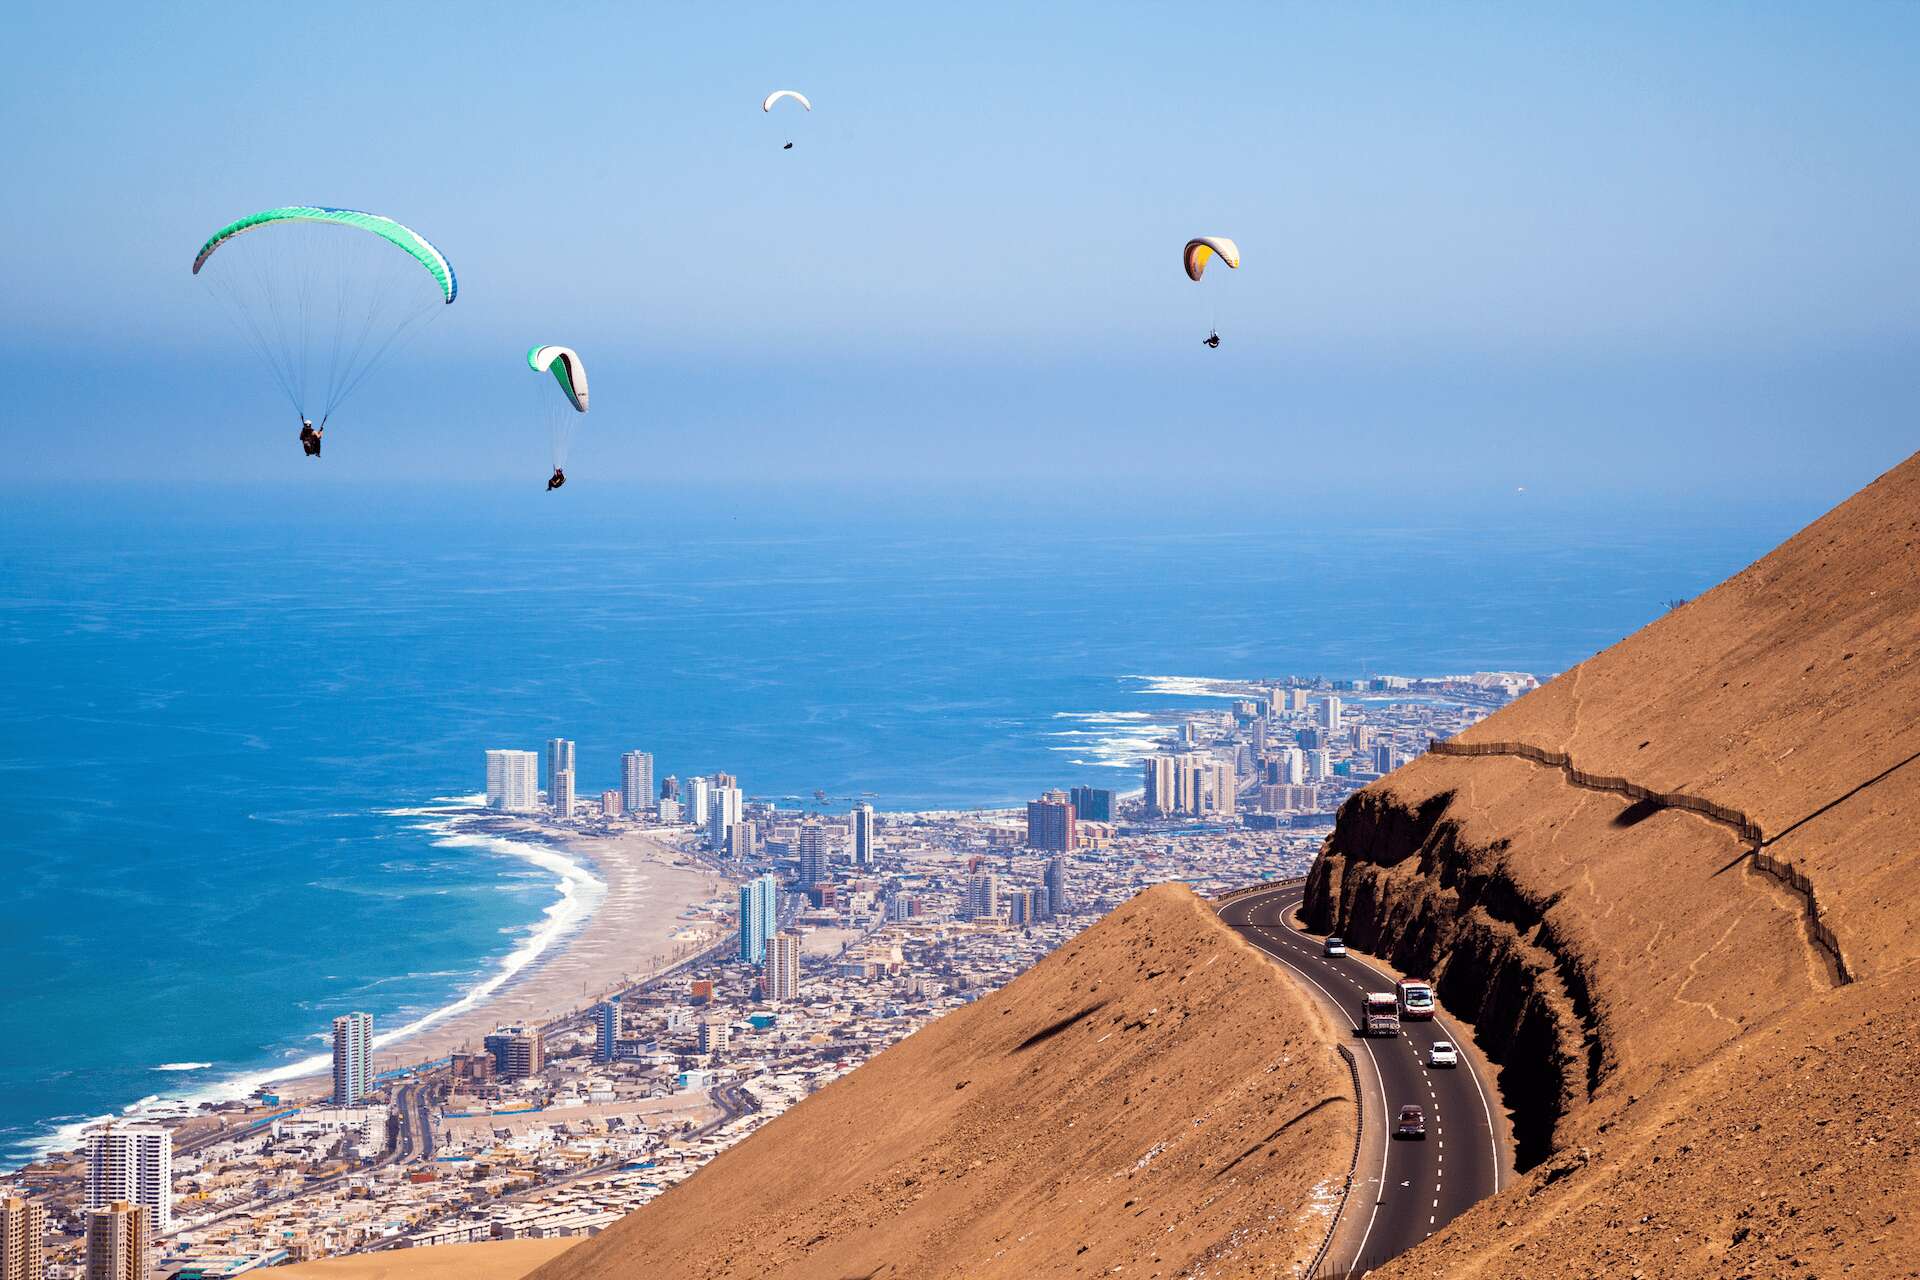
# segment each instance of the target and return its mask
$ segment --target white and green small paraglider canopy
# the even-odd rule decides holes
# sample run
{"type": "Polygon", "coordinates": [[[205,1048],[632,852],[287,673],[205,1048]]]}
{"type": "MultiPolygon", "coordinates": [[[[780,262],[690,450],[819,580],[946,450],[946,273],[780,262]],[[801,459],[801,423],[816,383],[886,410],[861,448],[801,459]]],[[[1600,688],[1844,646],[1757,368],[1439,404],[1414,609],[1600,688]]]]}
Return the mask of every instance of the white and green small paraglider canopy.
{"type": "Polygon", "coordinates": [[[535,372],[551,372],[568,402],[579,413],[587,413],[589,392],[584,366],[576,352],[570,348],[554,345],[542,345],[531,348],[528,354],[528,364],[535,372]]]}

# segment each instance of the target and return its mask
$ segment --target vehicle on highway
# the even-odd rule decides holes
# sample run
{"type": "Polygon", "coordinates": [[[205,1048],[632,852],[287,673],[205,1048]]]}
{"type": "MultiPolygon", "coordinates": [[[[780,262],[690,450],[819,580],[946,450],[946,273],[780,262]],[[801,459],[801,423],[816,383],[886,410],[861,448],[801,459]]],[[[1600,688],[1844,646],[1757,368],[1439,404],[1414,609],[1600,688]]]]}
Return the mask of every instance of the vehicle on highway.
{"type": "Polygon", "coordinates": [[[1423,980],[1408,979],[1398,982],[1396,990],[1400,1016],[1404,1019],[1412,1020],[1431,1019],[1435,1012],[1435,1000],[1431,984],[1423,980]]]}
{"type": "Polygon", "coordinates": [[[1330,936],[1324,940],[1323,949],[1323,955],[1327,957],[1344,957],[1348,952],[1343,940],[1337,936],[1330,936]]]}
{"type": "Polygon", "coordinates": [[[1430,1046],[1427,1057],[1428,1066],[1432,1068],[1455,1068],[1458,1064],[1458,1056],[1454,1045],[1447,1041],[1436,1041],[1430,1046]]]}
{"type": "Polygon", "coordinates": [[[1426,1133],[1423,1109],[1415,1105],[1405,1105],[1400,1108],[1394,1132],[1394,1138],[1401,1139],[1424,1140],[1426,1133]]]}
{"type": "Polygon", "coordinates": [[[1357,1029],[1363,1036],[1378,1037],[1394,1037],[1399,1035],[1400,1025],[1395,994],[1391,992],[1376,992],[1363,995],[1357,1029]]]}

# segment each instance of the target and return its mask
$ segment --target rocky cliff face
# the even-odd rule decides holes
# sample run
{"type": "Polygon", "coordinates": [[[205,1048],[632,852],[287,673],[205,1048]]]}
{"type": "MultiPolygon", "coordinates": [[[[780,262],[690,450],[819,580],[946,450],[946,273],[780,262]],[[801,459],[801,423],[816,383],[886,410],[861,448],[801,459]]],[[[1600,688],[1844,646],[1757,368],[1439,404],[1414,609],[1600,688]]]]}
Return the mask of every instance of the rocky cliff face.
{"type": "Polygon", "coordinates": [[[1920,458],[1903,465],[1745,571],[1357,796],[1344,808],[1308,887],[1309,919],[1436,981],[1440,996],[1500,1065],[1522,1167],[1534,1172],[1395,1265],[1395,1274],[1556,1275],[1564,1274],[1775,1275],[1822,1263],[1882,1274],[1887,1252],[1856,1235],[1865,1218],[1913,1212],[1912,1125],[1889,1153],[1885,1118],[1920,1103],[1888,1014],[1920,957],[1914,893],[1920,879],[1920,673],[1920,458]]]}
{"type": "Polygon", "coordinates": [[[1359,795],[1345,812],[1309,883],[1307,915],[1314,929],[1336,933],[1408,973],[1429,975],[1446,1009],[1476,1027],[1479,1041],[1502,1066],[1499,1087],[1511,1112],[1518,1164],[1528,1169],[1549,1154],[1557,1120],[1598,1083],[1603,1054],[1579,954],[1565,946],[1545,919],[1552,900],[1535,896],[1504,872],[1500,848],[1480,848],[1463,839],[1459,824],[1445,817],[1452,797],[1445,793],[1408,806],[1382,790],[1359,795]]]}

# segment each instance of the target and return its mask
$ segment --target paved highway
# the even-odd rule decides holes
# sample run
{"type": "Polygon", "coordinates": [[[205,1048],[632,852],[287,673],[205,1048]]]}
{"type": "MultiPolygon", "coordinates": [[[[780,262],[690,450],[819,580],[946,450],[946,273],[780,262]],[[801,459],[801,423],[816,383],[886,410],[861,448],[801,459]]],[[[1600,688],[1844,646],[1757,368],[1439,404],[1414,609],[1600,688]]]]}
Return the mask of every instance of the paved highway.
{"type": "MultiPolygon", "coordinates": [[[[1363,1098],[1363,1150],[1334,1255],[1327,1260],[1329,1270],[1350,1269],[1355,1276],[1417,1244],[1474,1203],[1499,1189],[1506,1163],[1500,1147],[1494,1109],[1498,1099],[1464,1052],[1456,1070],[1428,1068],[1427,1049],[1435,1040],[1461,1041],[1445,1016],[1429,1021],[1403,1021],[1399,1039],[1353,1037],[1349,1043],[1359,1061],[1363,1098]],[[1418,1104],[1426,1112],[1426,1140],[1392,1140],[1391,1128],[1401,1105],[1418,1104]],[[1384,1176],[1368,1181],[1384,1165],[1384,1176]]],[[[1220,907],[1221,918],[1255,945],[1306,980],[1310,989],[1338,1013],[1338,1024],[1353,1028],[1363,993],[1393,991],[1396,979],[1361,956],[1325,957],[1322,938],[1299,931],[1291,920],[1305,890],[1297,883],[1237,899],[1220,907]]]]}

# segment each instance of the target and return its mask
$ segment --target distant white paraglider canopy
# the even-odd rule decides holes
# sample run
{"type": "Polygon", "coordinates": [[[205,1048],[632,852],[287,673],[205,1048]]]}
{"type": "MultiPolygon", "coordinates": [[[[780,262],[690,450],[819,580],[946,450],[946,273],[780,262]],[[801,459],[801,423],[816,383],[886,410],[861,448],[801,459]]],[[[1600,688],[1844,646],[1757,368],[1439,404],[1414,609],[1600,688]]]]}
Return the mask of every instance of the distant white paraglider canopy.
{"type": "Polygon", "coordinates": [[[796,90],[782,89],[770,93],[763,102],[763,112],[770,112],[775,104],[783,98],[791,98],[796,101],[810,113],[812,104],[805,95],[796,90]]]}

